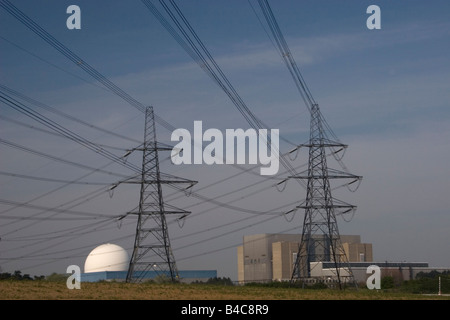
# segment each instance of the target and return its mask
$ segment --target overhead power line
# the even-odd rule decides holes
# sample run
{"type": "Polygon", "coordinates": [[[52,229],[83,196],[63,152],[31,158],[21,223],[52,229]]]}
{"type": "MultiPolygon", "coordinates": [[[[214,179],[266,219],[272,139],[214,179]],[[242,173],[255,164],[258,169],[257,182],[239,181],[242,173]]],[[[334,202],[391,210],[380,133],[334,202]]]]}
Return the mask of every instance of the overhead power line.
{"type": "Polygon", "coordinates": [[[317,276],[313,276],[314,263],[319,263],[325,261],[332,261],[335,267],[330,269],[341,290],[344,282],[356,285],[349,261],[341,240],[336,218],[338,209],[344,209],[343,213],[354,211],[356,207],[333,197],[331,192],[330,179],[351,179],[356,182],[362,177],[328,168],[326,156],[326,148],[332,148],[337,147],[344,151],[346,145],[328,138],[326,127],[336,141],[338,139],[326,123],[320,111],[319,105],[315,101],[300,72],[267,0],[258,0],[260,6],[281,54],[310,113],[310,137],[308,145],[309,151],[308,171],[302,175],[294,175],[289,178],[302,179],[307,180],[307,192],[306,199],[296,208],[305,210],[300,243],[298,249],[298,254],[293,267],[291,282],[300,280],[304,282],[317,276]]]}
{"type": "MultiPolygon", "coordinates": [[[[0,0],[0,6],[42,39],[83,70],[107,88],[108,90],[121,98],[129,104],[144,114],[145,112],[146,106],[131,96],[107,78],[83,59],[54,37],[28,16],[9,1],[7,0],[0,0]]],[[[172,132],[175,128],[159,116],[155,114],[155,121],[168,130],[172,132]]]]}
{"type": "Polygon", "coordinates": [[[8,94],[28,103],[41,109],[45,110],[76,123],[78,123],[90,129],[96,130],[121,139],[135,143],[140,144],[142,143],[138,140],[101,127],[94,125],[64,112],[59,109],[55,108],[36,100],[29,97],[24,94],[10,88],[4,85],[0,84],[0,88],[3,92],[8,94]]]}
{"type": "MultiPolygon", "coordinates": [[[[173,0],[169,0],[171,7],[162,0],[159,1],[168,16],[173,23],[173,26],[150,0],[142,0],[143,3],[169,33],[188,54],[227,95],[241,114],[252,128],[256,130],[261,129],[269,129],[248,107],[224,73],[202,41],[181,10],[173,0]]],[[[274,150],[279,154],[280,163],[286,168],[290,175],[294,175],[297,173],[288,160],[278,150],[274,150]]],[[[299,184],[306,188],[306,184],[303,181],[297,180],[299,184]]],[[[293,145],[297,145],[289,141],[284,140],[293,145]]],[[[270,143],[270,138],[266,141],[270,143]]]]}
{"type": "MultiPolygon", "coordinates": [[[[119,217],[119,215],[114,216],[103,214],[77,211],[64,209],[60,209],[42,206],[33,205],[4,199],[0,199],[0,203],[7,205],[17,205],[28,208],[35,209],[43,210],[53,212],[69,214],[72,215],[83,216],[86,218],[77,217],[79,218],[71,218],[55,217],[51,219],[55,220],[75,220],[92,219],[105,218],[110,219],[119,217]]],[[[27,216],[12,216],[0,215],[0,219],[26,220],[34,220],[47,219],[46,217],[40,218],[33,217],[27,216]]]]}
{"type": "Polygon", "coordinates": [[[49,182],[61,183],[65,183],[81,185],[111,185],[110,181],[109,183],[103,182],[94,182],[74,181],[66,180],[41,177],[26,175],[15,173],[10,172],[0,171],[0,175],[8,176],[18,178],[31,180],[49,182]]]}
{"type": "Polygon", "coordinates": [[[14,148],[26,152],[42,157],[50,159],[59,162],[73,166],[87,170],[94,171],[105,174],[123,178],[129,178],[129,176],[110,171],[107,171],[102,169],[96,168],[86,165],[72,161],[61,158],[48,154],[29,148],[23,146],[7,140],[0,138],[0,143],[12,148],[14,148]]]}
{"type": "Polygon", "coordinates": [[[8,43],[13,46],[41,61],[59,70],[88,84],[106,91],[110,92],[108,89],[95,83],[88,81],[88,80],[81,77],[74,73],[64,69],[49,61],[24,48],[21,46],[9,40],[2,36],[0,36],[0,38],[8,43]]]}
{"type": "MultiPolygon", "coordinates": [[[[22,17],[19,20],[23,23],[29,28],[33,30],[37,34],[41,34],[40,37],[42,38],[48,43],[55,47],[59,47],[56,49],[63,54],[76,64],[95,78],[95,73],[91,69],[92,67],[86,64],[79,56],[75,56],[70,54],[70,49],[67,53],[64,48],[65,47],[61,47],[59,42],[55,43],[52,39],[48,37],[37,28],[31,24],[29,25],[25,24],[26,19],[22,17]],[[36,31],[32,29],[36,28],[36,31]],[[43,38],[45,35],[45,39],[43,38]],[[65,52],[66,54],[62,53],[65,52]]],[[[108,82],[104,82],[96,78],[100,82],[109,88],[113,92],[124,99],[124,100],[128,102],[142,112],[141,106],[144,107],[139,102],[133,99],[136,103],[132,101],[127,100],[126,94],[125,96],[123,96],[124,90],[118,91],[113,91],[115,85],[111,87],[107,86],[108,82]],[[138,105],[133,105],[136,104],[138,105]]],[[[250,112],[243,108],[243,112],[248,116],[249,121],[253,122],[257,127],[261,126],[262,128],[267,127],[250,112]]],[[[166,128],[173,131],[175,128],[167,122],[155,115],[155,120],[166,128]]],[[[242,209],[235,206],[222,206],[222,202],[214,201],[213,203],[220,206],[230,209],[242,209]]],[[[11,9],[10,2],[6,0],[1,0],[0,3],[2,7],[8,6],[11,9]]],[[[235,102],[241,104],[240,100],[239,102],[240,97],[236,96],[238,97],[233,97],[235,102]]],[[[12,145],[7,143],[9,142],[5,140],[0,141],[0,142],[7,145],[11,147],[12,145]]],[[[198,197],[204,201],[210,201],[211,199],[204,197],[198,197]]],[[[32,150],[27,148],[28,150],[21,149],[24,151],[30,152],[32,150]]],[[[234,94],[234,88],[230,91],[233,96],[234,94]]],[[[193,196],[198,196],[195,192],[193,196]]],[[[9,11],[13,16],[15,16],[14,14],[9,11]]],[[[206,58],[210,59],[207,55],[206,58]]],[[[212,79],[215,79],[214,75],[212,79]]],[[[251,213],[248,210],[247,213],[251,213]]],[[[113,83],[108,80],[111,84],[113,83]]],[[[184,21],[183,19],[179,21],[184,21]]],[[[186,20],[185,24],[188,21],[186,20]]],[[[15,148],[19,145],[16,145],[15,148]]],[[[229,90],[231,89],[226,89],[229,90]]],[[[38,154],[41,155],[43,154],[38,154]]]]}
{"type": "Polygon", "coordinates": [[[0,101],[4,103],[8,106],[40,123],[49,128],[57,132],[67,138],[105,157],[110,160],[114,161],[121,165],[126,167],[136,172],[136,173],[140,171],[139,167],[136,166],[128,162],[125,162],[122,157],[120,157],[98,146],[94,143],[86,139],[64,127],[52,120],[29,107],[5,93],[0,89],[0,101]]]}
{"type": "Polygon", "coordinates": [[[2,7],[9,13],[45,41],[65,56],[75,64],[101,83],[110,90],[119,96],[141,112],[145,113],[145,106],[139,102],[113,83],[80,57],[55,38],[9,1],[7,0],[0,0],[0,6],[2,7]]]}
{"type": "MultiPolygon", "coordinates": [[[[260,7],[271,32],[274,42],[263,26],[264,30],[273,44],[276,43],[275,47],[289,71],[300,94],[310,114],[314,105],[317,104],[297,64],[286,40],[285,39],[271,8],[267,0],[258,0],[260,7]]],[[[322,113],[319,114],[323,125],[327,128],[327,132],[332,136],[335,141],[340,141],[327,122],[322,113]]],[[[253,11],[259,20],[260,20],[254,9],[253,11]]]]}

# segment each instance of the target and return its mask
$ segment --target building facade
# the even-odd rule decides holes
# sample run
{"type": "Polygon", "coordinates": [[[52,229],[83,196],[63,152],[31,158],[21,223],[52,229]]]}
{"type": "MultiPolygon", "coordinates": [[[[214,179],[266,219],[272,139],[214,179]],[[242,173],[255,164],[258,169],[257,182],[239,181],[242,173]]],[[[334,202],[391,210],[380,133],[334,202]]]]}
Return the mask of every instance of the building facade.
{"type": "MultiPolygon", "coordinates": [[[[282,281],[288,281],[291,279],[293,268],[297,255],[300,238],[299,234],[258,234],[254,235],[244,236],[243,245],[238,247],[238,283],[257,282],[282,281]]],[[[369,262],[373,261],[372,244],[368,243],[361,243],[361,237],[358,235],[341,235],[341,240],[349,262],[369,262]]],[[[329,258],[330,254],[325,248],[323,252],[317,253],[329,258]]],[[[324,241],[319,234],[314,241],[324,241]]]]}
{"type": "MultiPolygon", "coordinates": [[[[238,282],[242,284],[253,282],[290,281],[299,246],[300,234],[256,234],[243,237],[243,245],[237,248],[238,276],[238,282]]],[[[388,276],[398,282],[415,279],[418,273],[422,272],[427,273],[431,271],[443,272],[449,269],[430,267],[427,262],[392,262],[385,261],[377,262],[373,260],[372,243],[361,243],[360,235],[341,235],[341,241],[354,277],[357,282],[364,285],[371,273],[368,273],[368,267],[374,265],[379,267],[381,272],[381,278],[388,276]]],[[[319,279],[332,278],[334,274],[332,269],[336,267],[333,262],[311,262],[311,277],[319,279]]],[[[314,252],[326,257],[330,255],[325,248],[323,252],[314,252]]],[[[320,234],[311,241],[324,241],[320,234]]],[[[342,269],[340,274],[345,274],[346,270],[342,269]]]]}

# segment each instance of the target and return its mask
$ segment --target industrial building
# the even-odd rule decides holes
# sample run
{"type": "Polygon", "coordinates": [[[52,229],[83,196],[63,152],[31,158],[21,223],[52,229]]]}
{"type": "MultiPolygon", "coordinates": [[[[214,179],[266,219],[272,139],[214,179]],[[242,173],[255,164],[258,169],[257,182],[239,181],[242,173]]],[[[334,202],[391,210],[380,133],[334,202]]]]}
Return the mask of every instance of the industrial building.
{"type": "MultiPolygon", "coordinates": [[[[296,260],[300,239],[300,235],[296,234],[257,234],[244,236],[242,245],[237,248],[238,276],[238,281],[240,284],[252,282],[289,281],[291,278],[294,264],[296,260]]],[[[371,243],[362,243],[360,235],[341,235],[340,238],[354,276],[357,282],[365,282],[368,276],[367,271],[368,266],[373,265],[379,266],[381,270],[381,276],[391,276],[403,280],[415,279],[416,274],[423,271],[428,273],[431,269],[426,262],[373,262],[373,251],[371,243]]],[[[312,262],[314,265],[311,276],[325,278],[329,275],[332,275],[331,271],[335,266],[333,262],[329,259],[330,262],[312,262]]],[[[315,235],[312,241],[323,241],[322,235],[315,235]]],[[[330,257],[330,252],[315,253],[330,257]]]]}
{"type": "MultiPolygon", "coordinates": [[[[129,256],[125,249],[117,245],[108,243],[99,246],[92,250],[85,260],[84,271],[81,275],[81,282],[115,281],[126,281],[129,263],[129,256]]],[[[211,278],[217,278],[217,270],[180,270],[178,274],[180,282],[189,283],[197,281],[204,282],[211,278]]],[[[154,271],[147,271],[143,274],[136,271],[141,279],[144,281],[154,280],[161,276],[161,273],[154,271]]]]}

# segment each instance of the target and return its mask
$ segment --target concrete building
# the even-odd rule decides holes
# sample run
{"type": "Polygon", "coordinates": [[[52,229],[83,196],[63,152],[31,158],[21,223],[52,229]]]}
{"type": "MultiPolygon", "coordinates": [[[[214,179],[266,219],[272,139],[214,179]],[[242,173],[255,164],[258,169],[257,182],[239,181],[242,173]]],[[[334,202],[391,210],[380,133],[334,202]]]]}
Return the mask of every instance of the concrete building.
{"type": "MultiPolygon", "coordinates": [[[[243,245],[237,248],[238,280],[240,284],[252,282],[290,281],[299,246],[300,234],[257,234],[243,237],[243,245]]],[[[365,283],[370,274],[367,273],[367,268],[372,265],[380,266],[381,277],[390,276],[399,281],[414,279],[419,272],[444,271],[449,268],[430,268],[427,262],[389,262],[385,261],[379,262],[373,261],[373,249],[371,243],[361,243],[360,235],[341,235],[341,241],[355,279],[359,283],[365,283]]],[[[334,263],[323,258],[324,262],[311,262],[311,276],[325,279],[334,276],[334,263]]],[[[329,254],[326,249],[321,248],[322,252],[314,252],[326,258],[329,254]]],[[[347,269],[341,269],[341,275],[346,276],[347,269]]],[[[323,241],[319,235],[315,237],[315,241],[323,241]]]]}
{"type": "MultiPolygon", "coordinates": [[[[255,235],[244,236],[243,245],[238,247],[238,279],[239,283],[252,282],[285,281],[290,280],[297,255],[300,237],[298,234],[257,234],[255,235]]],[[[341,241],[347,256],[350,262],[371,262],[373,258],[372,249],[372,244],[362,243],[360,235],[341,235],[341,241]]],[[[322,254],[325,258],[330,256],[330,251],[322,248],[323,252],[316,252],[315,255],[322,254]]],[[[321,236],[317,236],[315,241],[322,241],[321,236]]]]}
{"type": "Polygon", "coordinates": [[[349,260],[349,262],[369,262],[373,261],[372,243],[348,242],[343,242],[343,247],[346,255],[349,260]]]}

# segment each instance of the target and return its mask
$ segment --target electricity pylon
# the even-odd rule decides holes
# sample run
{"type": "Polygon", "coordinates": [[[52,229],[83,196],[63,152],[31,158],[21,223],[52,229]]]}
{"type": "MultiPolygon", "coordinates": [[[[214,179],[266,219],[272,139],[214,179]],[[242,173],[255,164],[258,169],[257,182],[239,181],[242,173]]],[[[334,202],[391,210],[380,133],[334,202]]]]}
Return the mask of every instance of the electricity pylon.
{"type": "Polygon", "coordinates": [[[179,277],[175,259],[171,248],[166,217],[166,215],[180,215],[179,219],[184,218],[189,212],[164,203],[162,185],[165,184],[189,184],[188,188],[192,187],[196,182],[166,174],[160,172],[159,166],[158,151],[167,150],[172,150],[172,148],[159,144],[156,139],[156,133],[153,107],[147,107],[145,114],[145,130],[143,147],[134,149],[143,152],[142,171],[140,180],[127,182],[140,184],[140,196],[139,205],[136,212],[135,210],[126,214],[136,214],[138,218],[134,246],[127,275],[126,282],[139,282],[150,276],[160,276],[165,277],[173,281],[177,281],[179,277]]]}
{"type": "Polygon", "coordinates": [[[307,172],[294,175],[290,178],[303,179],[307,181],[306,186],[307,191],[306,200],[296,207],[305,210],[302,233],[299,246],[292,273],[291,282],[299,280],[304,284],[306,280],[316,280],[319,273],[315,267],[320,268],[320,264],[326,262],[333,262],[334,268],[326,268],[333,273],[333,277],[327,275],[326,279],[337,280],[340,289],[345,278],[354,283],[354,278],[344,250],[341,241],[336,218],[336,214],[342,214],[357,208],[332,197],[330,183],[330,179],[348,178],[353,179],[348,185],[361,180],[361,177],[341,171],[328,168],[326,150],[331,149],[331,153],[346,171],[345,165],[336,157],[339,152],[345,150],[347,146],[339,142],[328,138],[328,132],[337,140],[334,134],[324,119],[297,65],[269,4],[268,0],[257,0],[267,22],[280,54],[291,75],[298,90],[310,113],[310,134],[309,143],[301,146],[309,148],[309,158],[307,172]]]}
{"type": "Polygon", "coordinates": [[[309,160],[306,175],[299,174],[291,177],[307,180],[307,191],[306,200],[296,207],[305,210],[302,234],[292,276],[291,281],[301,280],[303,284],[309,280],[317,281],[317,276],[323,280],[329,279],[338,283],[340,290],[344,283],[356,284],[349,262],[341,242],[336,216],[338,213],[343,214],[357,208],[354,206],[332,197],[330,179],[353,179],[349,184],[359,181],[361,177],[328,167],[326,149],[331,150],[331,154],[334,155],[348,147],[341,143],[328,139],[325,133],[323,119],[318,104],[314,103],[311,107],[310,134],[309,144],[302,146],[309,147],[309,160]],[[326,269],[332,274],[319,273],[318,269],[323,267],[324,262],[331,262],[334,267],[326,269]]]}

